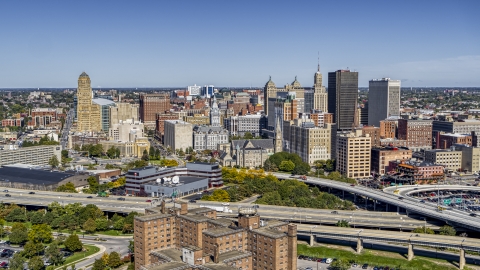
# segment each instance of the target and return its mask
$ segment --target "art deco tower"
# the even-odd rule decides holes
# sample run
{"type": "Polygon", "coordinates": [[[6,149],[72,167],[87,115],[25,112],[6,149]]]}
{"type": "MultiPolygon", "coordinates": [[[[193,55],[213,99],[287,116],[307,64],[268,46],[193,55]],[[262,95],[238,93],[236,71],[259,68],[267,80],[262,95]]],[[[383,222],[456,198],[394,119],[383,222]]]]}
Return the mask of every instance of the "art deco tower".
{"type": "Polygon", "coordinates": [[[92,104],[92,95],[91,81],[88,75],[84,71],[80,76],[78,80],[77,97],[77,131],[84,132],[100,131],[101,129],[99,115],[99,110],[96,106],[92,104]]]}
{"type": "Polygon", "coordinates": [[[322,84],[322,79],[323,81],[322,75],[320,72],[320,66],[318,62],[318,66],[317,71],[314,76],[314,109],[324,111],[322,112],[327,112],[328,109],[327,104],[327,99],[328,99],[325,87],[322,84]]]}

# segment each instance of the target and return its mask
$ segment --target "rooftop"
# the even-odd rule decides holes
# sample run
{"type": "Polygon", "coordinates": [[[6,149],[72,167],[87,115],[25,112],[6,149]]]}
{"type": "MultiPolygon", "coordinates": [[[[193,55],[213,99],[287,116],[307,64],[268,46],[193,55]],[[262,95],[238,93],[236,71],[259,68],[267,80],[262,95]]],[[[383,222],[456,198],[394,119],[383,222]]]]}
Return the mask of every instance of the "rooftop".
{"type": "Polygon", "coordinates": [[[137,220],[144,221],[155,220],[155,219],[171,217],[174,215],[170,214],[166,214],[158,213],[156,214],[151,214],[143,216],[135,216],[136,221],[137,220]]]}
{"type": "Polygon", "coordinates": [[[288,236],[283,232],[269,227],[263,227],[265,228],[260,228],[253,231],[256,233],[266,236],[270,238],[280,238],[288,236]]]}
{"type": "Polygon", "coordinates": [[[107,105],[113,105],[116,103],[111,100],[100,98],[94,98],[96,99],[92,99],[92,102],[102,106],[107,105]]]}
{"type": "Polygon", "coordinates": [[[251,256],[251,253],[249,252],[245,252],[234,250],[223,253],[222,252],[219,256],[219,262],[225,262],[225,263],[232,260],[238,260],[238,259],[247,257],[251,256]]]}
{"type": "Polygon", "coordinates": [[[32,169],[28,168],[14,167],[5,166],[0,168],[0,181],[22,183],[28,184],[29,183],[37,185],[52,185],[57,184],[74,175],[70,174],[61,172],[51,172],[50,170],[32,169]]]}
{"type": "Polygon", "coordinates": [[[218,237],[226,235],[234,234],[239,230],[235,230],[230,228],[216,228],[218,229],[213,229],[204,231],[203,234],[208,235],[215,237],[218,237]]]}
{"type": "Polygon", "coordinates": [[[191,269],[191,266],[183,262],[179,261],[180,262],[174,261],[176,262],[170,262],[156,265],[146,266],[145,268],[149,270],[178,270],[191,269]]]}

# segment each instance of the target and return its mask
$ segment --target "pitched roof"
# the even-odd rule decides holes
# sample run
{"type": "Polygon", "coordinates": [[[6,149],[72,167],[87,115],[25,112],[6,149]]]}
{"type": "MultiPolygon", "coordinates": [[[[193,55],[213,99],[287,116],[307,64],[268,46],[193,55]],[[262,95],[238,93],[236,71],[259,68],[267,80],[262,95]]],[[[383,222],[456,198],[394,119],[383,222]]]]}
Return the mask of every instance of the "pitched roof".
{"type": "Polygon", "coordinates": [[[241,149],[245,148],[249,143],[255,148],[269,149],[273,149],[274,147],[273,140],[271,139],[258,139],[254,140],[232,140],[232,145],[234,150],[235,148],[236,150],[237,146],[241,149]]]}

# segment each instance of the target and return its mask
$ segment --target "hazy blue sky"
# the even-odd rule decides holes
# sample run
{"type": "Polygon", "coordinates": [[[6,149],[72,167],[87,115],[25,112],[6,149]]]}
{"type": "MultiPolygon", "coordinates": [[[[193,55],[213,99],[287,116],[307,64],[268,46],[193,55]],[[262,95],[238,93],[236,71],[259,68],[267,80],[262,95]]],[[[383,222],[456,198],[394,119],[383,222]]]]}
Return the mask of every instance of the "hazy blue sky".
{"type": "Polygon", "coordinates": [[[327,85],[327,72],[348,68],[359,72],[359,86],[367,86],[370,79],[385,77],[402,80],[402,86],[480,86],[480,1],[230,1],[199,0],[191,1],[47,1],[0,1],[0,87],[76,87],[78,77],[84,70],[89,74],[94,87],[162,87],[212,84],[219,86],[264,86],[270,74],[277,87],[292,82],[296,74],[302,86],[312,86],[318,51],[325,85],[327,85]]]}

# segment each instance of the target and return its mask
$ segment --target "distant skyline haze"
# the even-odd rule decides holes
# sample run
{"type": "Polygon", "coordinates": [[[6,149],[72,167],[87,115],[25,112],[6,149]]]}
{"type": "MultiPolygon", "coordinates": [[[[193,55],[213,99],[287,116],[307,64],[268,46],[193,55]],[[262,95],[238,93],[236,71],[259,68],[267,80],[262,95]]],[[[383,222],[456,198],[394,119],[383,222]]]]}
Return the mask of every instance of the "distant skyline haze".
{"type": "Polygon", "coordinates": [[[319,1],[187,1],[48,1],[8,1],[0,3],[0,36],[3,40],[0,44],[0,88],[47,87],[75,88],[79,75],[84,71],[90,75],[93,87],[184,87],[188,85],[243,86],[263,87],[270,75],[278,87],[292,82],[296,75],[302,86],[311,88],[319,54],[321,71],[327,86],[326,73],[346,68],[359,72],[359,87],[368,87],[368,80],[386,77],[402,81],[402,87],[420,86],[480,87],[480,18],[477,14],[480,9],[480,1],[319,1]]]}

